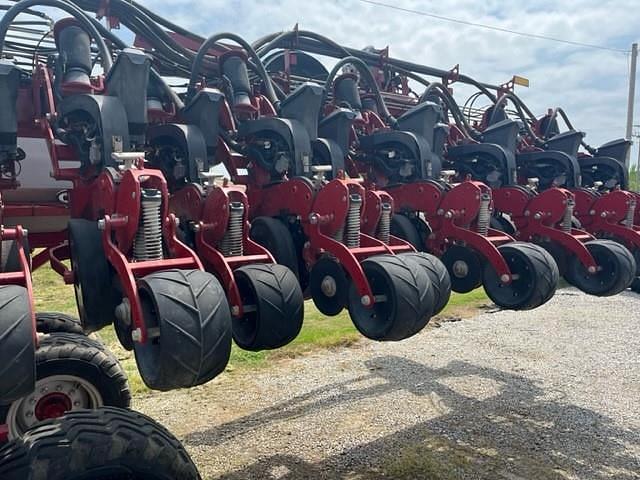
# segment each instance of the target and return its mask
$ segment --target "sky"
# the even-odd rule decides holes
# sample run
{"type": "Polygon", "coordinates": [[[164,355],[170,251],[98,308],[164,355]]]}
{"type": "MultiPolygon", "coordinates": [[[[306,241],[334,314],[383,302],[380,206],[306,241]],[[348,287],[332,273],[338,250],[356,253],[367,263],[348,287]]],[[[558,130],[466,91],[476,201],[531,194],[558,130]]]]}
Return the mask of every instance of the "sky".
{"type": "MultiPolygon", "coordinates": [[[[518,87],[516,91],[530,106],[535,113],[543,113],[550,107],[562,106],[576,127],[587,132],[587,141],[594,146],[625,135],[629,69],[629,54],[588,48],[529,38],[457,24],[351,0],[138,0],[147,7],[204,36],[224,31],[234,32],[252,42],[264,34],[291,29],[297,22],[301,29],[316,31],[344,45],[361,48],[370,45],[380,48],[390,46],[391,56],[448,70],[459,63],[461,72],[489,83],[504,83],[515,74],[527,77],[531,83],[530,89],[518,87]]],[[[635,41],[640,41],[640,9],[636,0],[565,0],[561,1],[451,0],[445,2],[426,0],[381,0],[401,7],[498,27],[625,50],[635,41]]],[[[640,125],[640,111],[636,111],[636,123],[640,125]]]]}

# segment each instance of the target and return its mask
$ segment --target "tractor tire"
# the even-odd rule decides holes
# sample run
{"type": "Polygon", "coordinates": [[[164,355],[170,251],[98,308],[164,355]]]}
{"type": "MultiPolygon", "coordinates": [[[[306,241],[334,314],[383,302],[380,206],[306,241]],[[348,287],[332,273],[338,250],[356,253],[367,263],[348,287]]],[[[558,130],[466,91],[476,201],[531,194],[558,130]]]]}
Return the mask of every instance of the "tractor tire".
{"type": "Polygon", "coordinates": [[[589,294],[602,297],[615,295],[628,288],[636,277],[636,264],[633,256],[625,246],[610,240],[594,240],[584,244],[598,263],[600,270],[594,274],[589,274],[586,268],[579,262],[575,256],[569,260],[565,279],[572,285],[589,294]]]}
{"type": "Polygon", "coordinates": [[[287,267],[295,274],[296,278],[300,278],[299,265],[299,261],[294,241],[290,231],[283,221],[275,218],[262,216],[253,220],[251,224],[250,237],[257,243],[268,250],[273,256],[276,262],[287,267]]]}
{"type": "Polygon", "coordinates": [[[517,310],[529,310],[539,307],[551,299],[555,293],[559,279],[559,273],[558,268],[552,256],[543,248],[533,244],[522,242],[514,242],[502,245],[498,249],[509,266],[511,273],[519,276],[506,286],[502,283],[498,275],[489,263],[485,264],[483,275],[483,284],[485,291],[491,300],[498,306],[504,309],[517,310]]]}
{"type": "Polygon", "coordinates": [[[286,266],[274,264],[246,265],[235,271],[236,282],[241,293],[243,305],[250,305],[255,306],[255,311],[247,312],[242,319],[234,318],[232,322],[233,337],[237,345],[244,350],[255,351],[276,349],[287,345],[297,337],[302,327],[304,315],[304,298],[298,281],[294,274],[286,266]]]}
{"type": "Polygon", "coordinates": [[[35,314],[36,320],[36,329],[38,333],[46,334],[57,333],[69,333],[81,335],[85,335],[79,320],[69,315],[53,312],[39,312],[35,314]]]}
{"type": "Polygon", "coordinates": [[[421,252],[426,250],[424,241],[420,234],[420,233],[414,222],[406,216],[401,214],[393,214],[391,221],[391,235],[392,235],[406,241],[414,247],[417,251],[421,252]]]}
{"type": "Polygon", "coordinates": [[[0,477],[4,480],[132,480],[136,479],[155,480],[200,480],[198,471],[186,450],[172,434],[150,418],[136,412],[124,409],[105,407],[100,409],[71,412],[59,418],[49,420],[26,432],[24,436],[11,442],[0,449],[0,477]]]}
{"type": "Polygon", "coordinates": [[[34,388],[36,375],[35,358],[35,345],[32,321],[31,304],[28,291],[24,287],[13,285],[0,286],[0,404],[7,404],[29,393],[34,388]]]}
{"type": "Polygon", "coordinates": [[[80,219],[71,219],[69,223],[69,244],[71,255],[71,262],[75,278],[74,286],[78,310],[83,330],[88,333],[95,332],[113,323],[115,316],[115,309],[121,303],[121,298],[113,284],[113,270],[106,257],[102,242],[102,235],[97,226],[97,222],[80,219]]]}
{"type": "Polygon", "coordinates": [[[423,268],[413,261],[392,255],[383,255],[368,258],[362,262],[362,267],[368,280],[374,296],[386,296],[386,301],[375,302],[370,308],[364,307],[355,286],[351,283],[348,308],[355,327],[366,337],[376,341],[398,341],[406,339],[418,333],[428,323],[433,307],[433,293],[429,278],[423,268]]]}
{"type": "Polygon", "coordinates": [[[31,392],[7,406],[0,408],[0,422],[8,425],[10,439],[18,438],[37,423],[50,418],[56,418],[70,411],[85,409],[94,409],[104,406],[111,406],[125,408],[130,405],[131,397],[126,374],[114,356],[108,352],[102,344],[83,335],[64,333],[55,333],[43,337],[36,352],[36,379],[35,388],[31,392]]]}
{"type": "Polygon", "coordinates": [[[406,253],[399,255],[402,258],[408,258],[419,264],[425,271],[429,277],[433,289],[434,299],[432,316],[439,314],[447,305],[451,296],[451,280],[448,271],[442,262],[436,256],[426,253],[420,252],[418,253],[406,253]]]}
{"type": "Polygon", "coordinates": [[[137,342],[134,347],[136,361],[143,380],[149,388],[164,391],[180,388],[188,388],[208,382],[224,370],[230,357],[232,332],[231,313],[225,293],[217,279],[211,274],[198,270],[170,270],[150,274],[139,281],[139,293],[147,329],[155,329],[157,335],[149,337],[144,344],[137,342]]]}

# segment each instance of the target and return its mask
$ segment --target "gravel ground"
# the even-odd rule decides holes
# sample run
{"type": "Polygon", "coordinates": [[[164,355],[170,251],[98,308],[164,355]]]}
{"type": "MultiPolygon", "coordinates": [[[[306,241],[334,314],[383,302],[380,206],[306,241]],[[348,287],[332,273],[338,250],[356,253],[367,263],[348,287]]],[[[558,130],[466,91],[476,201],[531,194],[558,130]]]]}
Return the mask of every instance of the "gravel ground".
{"type": "Polygon", "coordinates": [[[640,297],[630,293],[607,299],[588,297],[570,288],[560,291],[550,303],[534,311],[484,313],[472,319],[440,325],[402,343],[378,344],[363,341],[354,347],[283,361],[260,371],[228,374],[205,386],[186,391],[137,398],[135,407],[161,421],[184,441],[205,479],[376,479],[380,478],[435,479],[640,479],[640,297]]]}

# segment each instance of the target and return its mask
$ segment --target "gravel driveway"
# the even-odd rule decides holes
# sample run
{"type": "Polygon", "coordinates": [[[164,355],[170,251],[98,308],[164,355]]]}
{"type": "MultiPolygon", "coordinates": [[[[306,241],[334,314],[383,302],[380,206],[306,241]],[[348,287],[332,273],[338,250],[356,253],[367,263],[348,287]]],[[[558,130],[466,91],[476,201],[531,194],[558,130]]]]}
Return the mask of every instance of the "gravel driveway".
{"type": "Polygon", "coordinates": [[[354,347],[283,361],[260,371],[228,374],[205,386],[187,391],[153,395],[137,399],[134,406],[164,423],[185,442],[205,479],[367,479],[390,478],[423,479],[640,479],[640,296],[630,293],[607,299],[588,297],[572,289],[564,289],[547,305],[534,311],[485,313],[475,318],[434,327],[403,343],[377,344],[363,341],[354,347]]]}

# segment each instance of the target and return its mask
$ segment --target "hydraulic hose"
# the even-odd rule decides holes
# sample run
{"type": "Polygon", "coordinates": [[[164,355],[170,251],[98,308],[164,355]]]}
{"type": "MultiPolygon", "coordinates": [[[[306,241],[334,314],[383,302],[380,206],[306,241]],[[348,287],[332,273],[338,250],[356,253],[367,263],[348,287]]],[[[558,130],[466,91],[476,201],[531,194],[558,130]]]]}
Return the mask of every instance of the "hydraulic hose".
{"type": "MultiPolygon", "coordinates": [[[[516,109],[518,116],[522,121],[527,132],[534,141],[537,146],[542,146],[545,142],[537,136],[531,127],[530,121],[528,121],[525,109],[531,118],[533,116],[528,108],[523,109],[523,102],[515,95],[511,93],[504,93],[495,101],[493,110],[488,123],[490,126],[496,118],[498,109],[508,101],[512,102],[516,109]]],[[[534,121],[535,117],[533,117],[534,121]]]]}
{"type": "Polygon", "coordinates": [[[457,103],[444,84],[434,82],[426,88],[426,89],[420,97],[419,103],[426,101],[430,94],[434,94],[443,101],[452,114],[457,125],[462,129],[464,134],[469,138],[477,138],[478,136],[473,128],[469,124],[457,103]]]}
{"type": "Polygon", "coordinates": [[[396,128],[397,126],[397,120],[390,113],[382,96],[374,77],[366,63],[357,57],[349,56],[338,61],[329,74],[326,81],[321,104],[323,105],[326,100],[327,93],[331,87],[340,69],[346,65],[350,64],[356,67],[370,87],[375,95],[378,106],[385,120],[391,127],[396,128]]]}
{"type": "Polygon", "coordinates": [[[103,39],[89,17],[81,10],[74,5],[62,0],[23,0],[11,7],[4,15],[0,21],[0,56],[4,48],[5,39],[9,28],[16,17],[21,13],[34,6],[46,6],[58,8],[65,11],[74,17],[82,25],[97,44],[101,60],[101,65],[106,73],[112,68],[112,62],[111,53],[103,39]]]}
{"type": "Polygon", "coordinates": [[[273,87],[272,82],[260,58],[252,46],[241,37],[232,33],[223,32],[209,37],[200,47],[193,62],[187,97],[189,98],[195,93],[195,85],[207,52],[219,41],[225,39],[233,41],[239,44],[249,55],[255,61],[255,66],[265,86],[268,99],[275,105],[279,105],[279,100],[273,87]]]}

